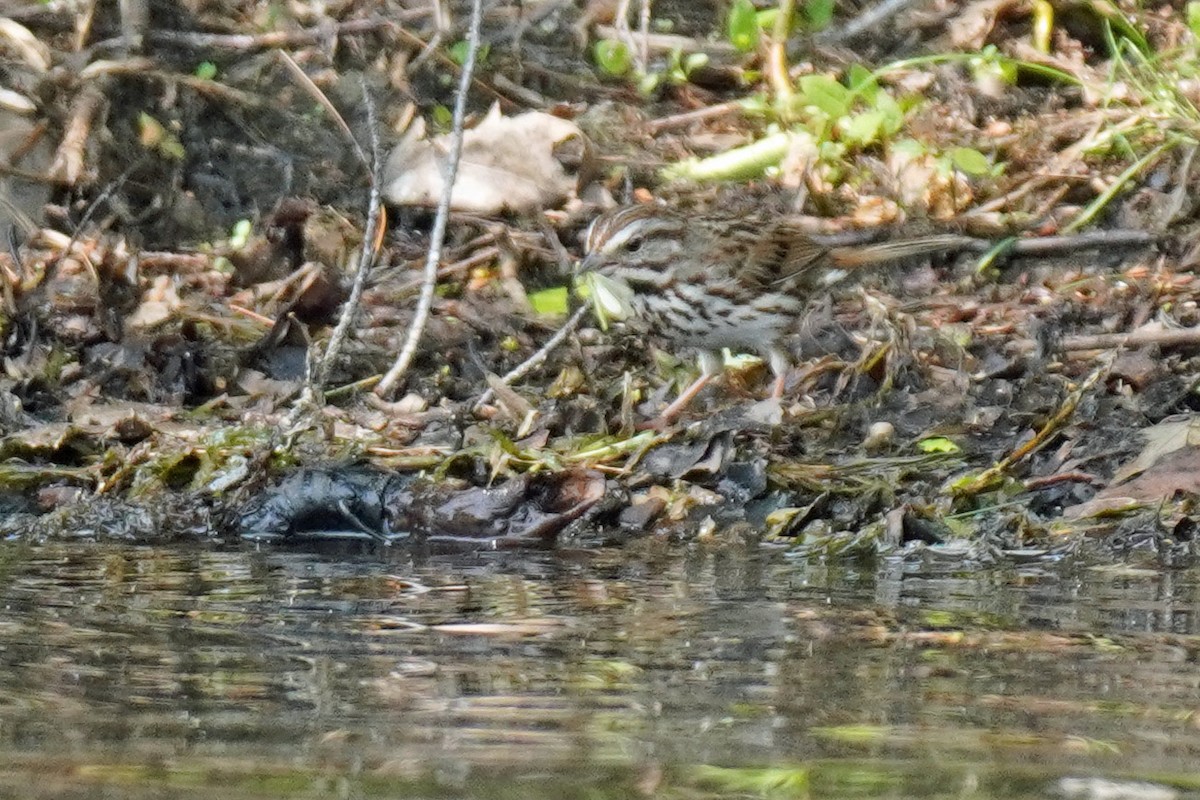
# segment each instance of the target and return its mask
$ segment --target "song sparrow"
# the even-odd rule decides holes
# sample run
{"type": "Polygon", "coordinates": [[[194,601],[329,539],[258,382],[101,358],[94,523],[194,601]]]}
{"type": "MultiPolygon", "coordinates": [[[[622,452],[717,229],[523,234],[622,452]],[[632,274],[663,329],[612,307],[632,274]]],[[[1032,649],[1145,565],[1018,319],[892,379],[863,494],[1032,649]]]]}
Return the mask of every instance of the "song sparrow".
{"type": "Polygon", "coordinates": [[[776,377],[775,396],[782,394],[784,378],[791,359],[781,344],[788,334],[794,332],[812,295],[845,278],[854,269],[918,255],[955,250],[975,241],[958,235],[939,235],[867,245],[824,246],[784,219],[738,219],[684,214],[656,206],[640,205],[619,208],[599,216],[588,229],[580,272],[590,278],[594,302],[605,303],[609,317],[638,320],[649,335],[671,344],[700,351],[701,376],[659,418],[664,422],[676,416],[721,368],[721,349],[763,354],[776,377]]]}

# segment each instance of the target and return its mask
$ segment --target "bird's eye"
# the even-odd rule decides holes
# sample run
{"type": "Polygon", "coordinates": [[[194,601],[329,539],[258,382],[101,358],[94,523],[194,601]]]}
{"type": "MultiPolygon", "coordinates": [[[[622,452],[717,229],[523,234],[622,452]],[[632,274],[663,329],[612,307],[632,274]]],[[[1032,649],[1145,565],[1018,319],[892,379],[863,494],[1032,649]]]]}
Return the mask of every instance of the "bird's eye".
{"type": "Polygon", "coordinates": [[[629,252],[636,252],[641,249],[644,242],[643,237],[637,235],[637,237],[630,238],[626,244],[626,250],[629,252]]]}

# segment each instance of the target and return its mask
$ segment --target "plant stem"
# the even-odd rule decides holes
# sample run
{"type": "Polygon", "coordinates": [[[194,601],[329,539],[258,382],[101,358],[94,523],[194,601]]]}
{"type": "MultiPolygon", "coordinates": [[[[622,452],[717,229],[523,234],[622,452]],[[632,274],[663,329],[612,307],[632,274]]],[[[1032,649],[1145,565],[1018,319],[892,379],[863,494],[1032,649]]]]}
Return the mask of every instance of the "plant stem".
{"type": "Polygon", "coordinates": [[[793,88],[789,77],[786,53],[786,44],[791,29],[794,12],[795,0],[780,0],[767,57],[766,72],[778,106],[786,108],[793,94],[793,88]]]}

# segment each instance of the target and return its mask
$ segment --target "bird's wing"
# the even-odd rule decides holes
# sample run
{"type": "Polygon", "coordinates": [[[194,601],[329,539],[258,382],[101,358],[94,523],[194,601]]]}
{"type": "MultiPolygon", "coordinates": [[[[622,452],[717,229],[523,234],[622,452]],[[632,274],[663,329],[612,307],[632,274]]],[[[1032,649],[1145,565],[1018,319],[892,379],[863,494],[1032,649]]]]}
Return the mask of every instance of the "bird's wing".
{"type": "Polygon", "coordinates": [[[757,227],[747,233],[747,253],[743,270],[744,280],[756,289],[788,292],[815,288],[823,283],[821,275],[828,265],[829,249],[817,243],[803,231],[785,222],[775,221],[757,227]]]}

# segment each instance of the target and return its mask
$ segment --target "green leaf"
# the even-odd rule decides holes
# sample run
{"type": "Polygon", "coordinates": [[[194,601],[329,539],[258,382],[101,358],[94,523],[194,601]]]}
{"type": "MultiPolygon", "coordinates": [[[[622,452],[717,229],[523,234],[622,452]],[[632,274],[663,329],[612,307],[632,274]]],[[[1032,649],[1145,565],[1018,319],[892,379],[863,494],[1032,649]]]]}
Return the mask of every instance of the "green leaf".
{"type": "Polygon", "coordinates": [[[891,144],[891,150],[897,155],[905,156],[911,158],[919,157],[928,153],[927,147],[922,143],[916,139],[906,138],[897,141],[891,144]]]}
{"type": "Polygon", "coordinates": [[[250,220],[246,219],[242,219],[235,223],[231,231],[229,242],[230,247],[234,249],[240,249],[245,246],[248,242],[253,229],[250,220]]]}
{"type": "Polygon", "coordinates": [[[879,91],[878,83],[870,70],[859,64],[853,64],[847,72],[845,84],[868,104],[874,105],[879,91]]]}
{"type": "Polygon", "coordinates": [[[806,0],[803,7],[803,12],[809,29],[816,31],[822,30],[828,27],[832,20],[836,0],[806,0]]]}
{"type": "Polygon", "coordinates": [[[770,112],[771,106],[767,97],[764,93],[756,93],[745,96],[740,102],[741,107],[744,113],[748,116],[765,116],[770,112]]]}
{"type": "Polygon", "coordinates": [[[566,315],[568,311],[568,299],[569,293],[567,287],[563,286],[546,289],[529,294],[528,299],[535,313],[550,315],[566,315]]]}
{"type": "Polygon", "coordinates": [[[691,53],[684,57],[682,63],[682,68],[685,75],[690,77],[693,72],[708,65],[710,58],[707,53],[691,53]]]}
{"type": "Polygon", "coordinates": [[[971,148],[957,147],[948,151],[947,155],[955,168],[968,175],[978,176],[991,174],[992,165],[989,159],[981,152],[971,148]]]}
{"type": "Polygon", "coordinates": [[[848,150],[847,145],[839,141],[828,141],[823,141],[818,144],[818,160],[822,163],[835,167],[843,162],[846,156],[848,150]]]}
{"type": "Polygon", "coordinates": [[[195,77],[205,80],[212,80],[216,77],[218,70],[214,63],[206,61],[199,64],[194,71],[195,77]]]}
{"type": "Polygon", "coordinates": [[[1186,16],[1187,25],[1192,34],[1196,39],[1200,40],[1200,2],[1195,0],[1187,3],[1185,12],[1186,16]]]}
{"type": "Polygon", "coordinates": [[[632,57],[626,44],[616,40],[604,39],[596,42],[593,49],[593,55],[597,65],[601,71],[610,76],[619,77],[628,74],[632,67],[632,57]]]}
{"type": "Polygon", "coordinates": [[[741,52],[748,52],[757,48],[761,34],[756,8],[751,0],[734,0],[731,6],[727,23],[727,37],[730,43],[741,52]]]}
{"type": "Polygon", "coordinates": [[[917,443],[918,450],[925,453],[955,453],[960,452],[961,448],[951,440],[945,437],[940,437],[937,436],[924,439],[917,443]]]}
{"type": "Polygon", "coordinates": [[[149,114],[145,112],[140,112],[137,120],[138,128],[139,143],[147,149],[156,151],[164,157],[176,160],[181,160],[185,158],[186,152],[178,137],[149,114]]]}
{"type": "Polygon", "coordinates": [[[977,83],[990,82],[1011,86],[1016,84],[1018,76],[1018,66],[1016,62],[999,53],[994,45],[988,45],[980,51],[980,55],[970,58],[968,62],[974,79],[977,83]]]}
{"type": "Polygon", "coordinates": [[[1130,21],[1117,5],[1109,0],[1090,0],[1086,5],[1097,17],[1110,25],[1114,34],[1127,40],[1143,54],[1151,54],[1151,48],[1145,37],[1144,33],[1130,21]]]}
{"type": "Polygon", "coordinates": [[[671,51],[668,59],[667,76],[670,82],[677,84],[685,83],[687,80],[687,75],[683,65],[683,53],[681,49],[677,47],[671,51]]]}
{"type": "Polygon", "coordinates": [[[890,137],[904,128],[905,113],[901,106],[889,93],[880,91],[872,104],[881,117],[881,134],[890,137]]]}
{"type": "MultiPolygon", "coordinates": [[[[467,40],[461,40],[450,46],[448,50],[448,54],[451,59],[460,66],[464,64],[469,50],[470,44],[467,40]]],[[[476,54],[476,59],[477,63],[482,64],[486,62],[490,49],[489,45],[483,43],[479,48],[476,54]]]]}
{"type": "Polygon", "coordinates": [[[843,139],[853,144],[865,145],[870,144],[878,140],[884,121],[883,113],[876,111],[869,111],[844,118],[838,126],[843,139]]]}
{"type": "Polygon", "coordinates": [[[449,128],[453,120],[453,115],[450,109],[443,105],[439,104],[433,107],[431,111],[432,118],[436,126],[443,128],[449,128]]]}
{"type": "Polygon", "coordinates": [[[801,78],[799,82],[799,89],[806,103],[815,107],[834,119],[839,119],[849,112],[853,99],[850,90],[831,77],[823,75],[809,75],[801,78]]]}
{"type": "Polygon", "coordinates": [[[642,94],[648,96],[654,93],[660,86],[665,75],[660,72],[650,72],[639,76],[637,83],[638,91],[642,94]]]}

